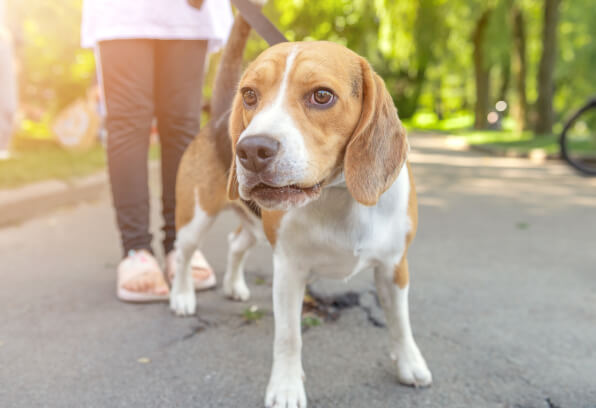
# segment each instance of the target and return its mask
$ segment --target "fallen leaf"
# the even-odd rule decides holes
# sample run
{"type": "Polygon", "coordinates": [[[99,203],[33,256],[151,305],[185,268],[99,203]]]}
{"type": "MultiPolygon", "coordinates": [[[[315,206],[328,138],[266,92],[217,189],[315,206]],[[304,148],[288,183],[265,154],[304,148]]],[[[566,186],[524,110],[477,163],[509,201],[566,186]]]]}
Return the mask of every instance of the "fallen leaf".
{"type": "Polygon", "coordinates": [[[317,302],[310,294],[306,293],[303,299],[303,304],[306,304],[314,307],[315,306],[317,305],[317,302]]]}
{"type": "Polygon", "coordinates": [[[255,322],[262,318],[264,314],[263,311],[260,310],[257,305],[254,305],[244,310],[243,314],[244,320],[248,323],[255,322]]]}
{"type": "Polygon", "coordinates": [[[319,326],[323,323],[322,322],[316,315],[312,314],[310,315],[304,316],[302,319],[302,327],[303,329],[307,329],[313,327],[319,326]]]}

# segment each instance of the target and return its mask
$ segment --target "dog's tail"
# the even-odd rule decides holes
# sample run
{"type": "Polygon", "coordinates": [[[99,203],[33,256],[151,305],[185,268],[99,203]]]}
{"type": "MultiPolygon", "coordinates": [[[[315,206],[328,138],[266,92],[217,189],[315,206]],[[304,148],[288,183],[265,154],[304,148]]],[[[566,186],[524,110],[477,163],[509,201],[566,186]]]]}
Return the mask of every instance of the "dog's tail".
{"type": "Polygon", "coordinates": [[[251,28],[238,12],[237,14],[226,45],[223,51],[216,75],[212,94],[211,111],[211,118],[216,121],[230,110],[242,70],[242,62],[244,50],[246,45],[251,28]]]}

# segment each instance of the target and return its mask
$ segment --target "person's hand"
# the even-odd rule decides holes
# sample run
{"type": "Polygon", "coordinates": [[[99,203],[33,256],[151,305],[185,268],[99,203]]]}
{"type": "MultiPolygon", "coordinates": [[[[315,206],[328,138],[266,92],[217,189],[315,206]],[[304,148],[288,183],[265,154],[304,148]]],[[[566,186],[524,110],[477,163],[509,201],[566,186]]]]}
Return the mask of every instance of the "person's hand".
{"type": "Polygon", "coordinates": [[[203,3],[203,0],[187,0],[188,4],[193,7],[197,9],[200,9],[203,3]]]}

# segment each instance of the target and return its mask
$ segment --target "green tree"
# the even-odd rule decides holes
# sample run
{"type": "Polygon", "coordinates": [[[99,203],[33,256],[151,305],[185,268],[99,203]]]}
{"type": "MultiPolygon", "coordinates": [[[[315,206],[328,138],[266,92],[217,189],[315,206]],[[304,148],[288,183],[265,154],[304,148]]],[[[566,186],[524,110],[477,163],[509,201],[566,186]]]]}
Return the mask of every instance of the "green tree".
{"type": "Polygon", "coordinates": [[[526,23],[523,10],[518,3],[514,3],[511,7],[511,20],[513,39],[513,61],[512,68],[514,72],[516,97],[516,103],[513,112],[517,131],[523,131],[526,127],[528,106],[527,105],[526,81],[527,73],[527,52],[526,29],[526,23]]]}
{"type": "Polygon", "coordinates": [[[446,29],[442,15],[446,0],[428,0],[395,2],[387,0],[367,1],[330,0],[323,2],[313,2],[277,0],[265,10],[269,16],[278,16],[279,24],[290,40],[328,40],[341,43],[367,58],[379,74],[383,76],[392,95],[402,118],[410,117],[416,110],[423,87],[426,81],[426,74],[429,66],[436,62],[441,50],[444,46],[446,29]]]}
{"type": "MultiPolygon", "coordinates": [[[[538,132],[550,132],[568,114],[596,91],[593,75],[596,65],[596,9],[591,0],[373,0],[329,0],[317,2],[302,0],[271,0],[264,11],[291,40],[327,40],[344,44],[369,60],[377,72],[383,76],[402,118],[407,118],[419,111],[448,116],[457,111],[474,112],[476,127],[486,127],[486,115],[495,101],[502,98],[508,100],[518,131],[534,123],[538,132]]],[[[60,2],[41,2],[37,0],[6,0],[9,16],[20,44],[18,56],[21,63],[20,88],[22,103],[45,113],[42,122],[48,123],[57,111],[85,93],[94,77],[93,53],[79,48],[81,0],[64,0],[60,2]]],[[[268,45],[253,33],[246,52],[247,60],[251,60],[268,45]]],[[[208,80],[205,92],[211,92],[208,80]]]]}
{"type": "Polygon", "coordinates": [[[44,112],[47,119],[63,107],[79,97],[85,95],[94,75],[94,61],[92,52],[80,49],[81,0],[64,0],[60,2],[42,2],[35,0],[7,0],[7,9],[15,36],[18,40],[17,57],[20,62],[20,93],[22,103],[26,106],[44,112]]]}
{"type": "Polygon", "coordinates": [[[559,17],[559,7],[561,0],[544,0],[544,14],[542,38],[542,56],[540,62],[538,85],[537,116],[535,127],[535,132],[539,134],[551,133],[554,120],[553,104],[554,84],[553,80],[556,60],[557,28],[559,17]]]}
{"type": "Polygon", "coordinates": [[[596,11],[591,2],[585,0],[563,1],[560,6],[560,21],[558,32],[558,41],[556,67],[554,74],[554,85],[555,91],[553,103],[556,116],[555,120],[565,119],[573,111],[583,104],[587,98],[596,95],[596,83],[593,78],[596,66],[596,11]]]}
{"type": "Polygon", "coordinates": [[[492,9],[486,9],[480,16],[476,23],[475,28],[473,32],[472,39],[474,46],[474,52],[473,56],[476,88],[475,116],[474,127],[477,129],[482,129],[486,127],[490,103],[490,68],[486,56],[487,30],[492,12],[492,9]]]}

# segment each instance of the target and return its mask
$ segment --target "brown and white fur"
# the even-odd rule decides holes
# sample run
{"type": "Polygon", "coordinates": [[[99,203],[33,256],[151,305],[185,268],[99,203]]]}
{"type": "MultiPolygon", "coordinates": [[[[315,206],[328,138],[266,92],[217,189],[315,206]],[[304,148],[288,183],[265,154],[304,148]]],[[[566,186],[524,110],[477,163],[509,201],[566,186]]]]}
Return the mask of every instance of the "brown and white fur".
{"type": "MultiPolygon", "coordinates": [[[[246,301],[250,295],[244,279],[243,264],[247,250],[264,234],[274,249],[273,301],[275,322],[274,362],[265,400],[266,407],[307,407],[301,358],[301,310],[306,282],[317,276],[345,278],[369,269],[374,270],[376,288],[387,319],[399,382],[410,385],[427,387],[432,381],[431,374],[413,338],[408,313],[409,270],[406,255],[417,228],[417,204],[412,172],[407,161],[408,143],[394,105],[381,79],[364,59],[342,46],[326,42],[281,43],[263,52],[245,71],[234,94],[229,121],[222,115],[225,108],[214,101],[215,123],[202,130],[183,158],[177,184],[178,267],[172,289],[170,306],[177,315],[195,314],[195,295],[188,263],[192,253],[201,242],[218,213],[225,208],[234,208],[242,217],[242,227],[230,236],[230,248],[223,286],[225,295],[236,300],[246,301]],[[326,99],[326,93],[314,94],[322,90],[333,94],[332,103],[322,106],[319,102],[326,99]]],[[[226,53],[239,50],[228,45],[222,58],[227,64],[226,53]]],[[[231,41],[241,41],[233,32],[231,41]]],[[[233,30],[240,30],[242,23],[237,23],[233,30]]]]}

